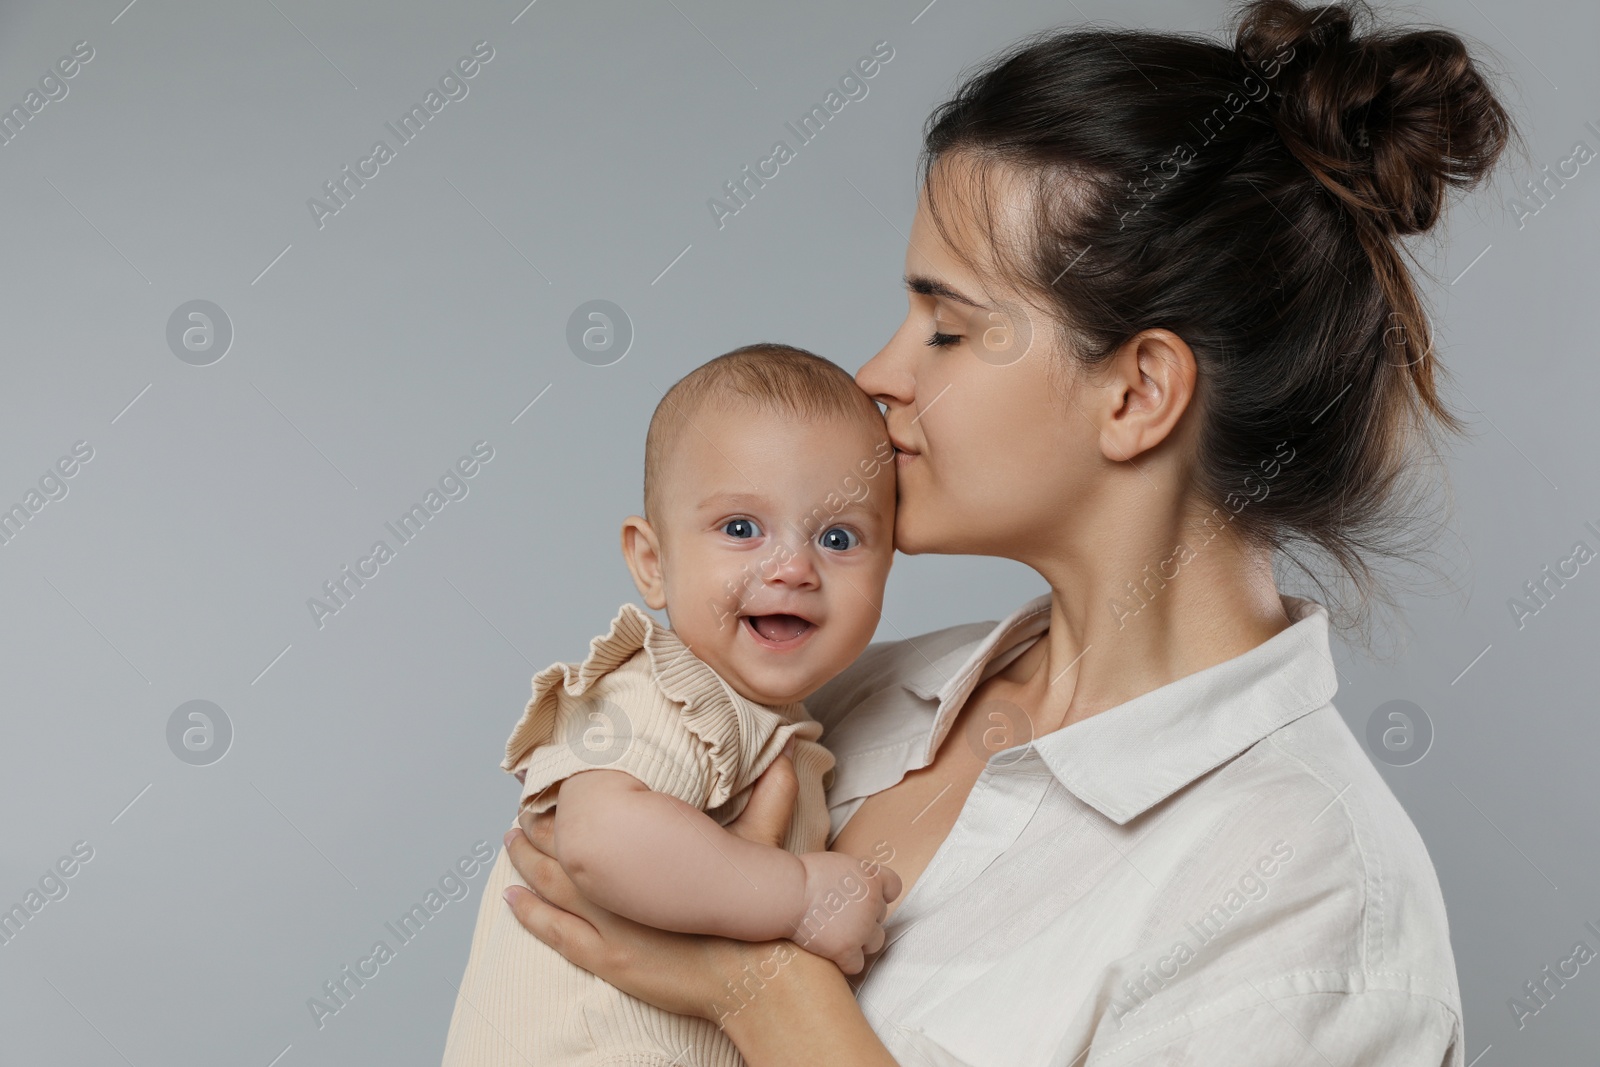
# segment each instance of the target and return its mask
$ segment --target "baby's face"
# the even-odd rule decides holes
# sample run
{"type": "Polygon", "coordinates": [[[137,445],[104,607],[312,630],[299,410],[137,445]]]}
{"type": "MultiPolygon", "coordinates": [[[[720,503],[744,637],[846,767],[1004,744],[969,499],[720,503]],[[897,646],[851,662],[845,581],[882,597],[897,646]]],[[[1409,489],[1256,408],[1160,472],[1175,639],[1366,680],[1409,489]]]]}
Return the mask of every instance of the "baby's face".
{"type": "Polygon", "coordinates": [[[689,647],[746,698],[773,706],[803,699],[855,660],[875,633],[892,556],[895,489],[893,453],[882,425],[836,415],[813,421],[739,405],[709,406],[694,415],[662,473],[658,525],[666,606],[672,628],[689,647]]]}

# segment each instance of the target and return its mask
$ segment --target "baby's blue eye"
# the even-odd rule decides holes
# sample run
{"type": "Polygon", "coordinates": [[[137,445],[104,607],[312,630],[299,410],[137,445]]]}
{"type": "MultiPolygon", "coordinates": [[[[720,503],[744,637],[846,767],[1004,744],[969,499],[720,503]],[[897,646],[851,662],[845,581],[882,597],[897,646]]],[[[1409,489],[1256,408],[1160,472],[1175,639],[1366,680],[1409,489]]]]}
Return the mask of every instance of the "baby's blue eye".
{"type": "Polygon", "coordinates": [[[838,551],[843,551],[858,546],[860,539],[854,532],[844,527],[833,527],[821,534],[820,543],[825,547],[838,551]]]}
{"type": "Polygon", "coordinates": [[[729,536],[739,539],[745,539],[758,536],[760,532],[759,528],[752,520],[741,518],[727,521],[723,527],[723,532],[729,536]]]}

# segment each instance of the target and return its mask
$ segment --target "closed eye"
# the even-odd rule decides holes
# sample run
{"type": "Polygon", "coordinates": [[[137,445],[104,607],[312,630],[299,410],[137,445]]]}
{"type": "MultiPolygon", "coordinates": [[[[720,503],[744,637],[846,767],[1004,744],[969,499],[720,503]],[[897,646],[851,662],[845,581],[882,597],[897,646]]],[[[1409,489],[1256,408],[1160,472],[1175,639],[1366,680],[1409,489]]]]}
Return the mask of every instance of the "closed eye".
{"type": "Polygon", "coordinates": [[[933,335],[924,342],[927,346],[940,347],[952,345],[957,343],[962,339],[960,335],[952,335],[936,331],[933,335]]]}

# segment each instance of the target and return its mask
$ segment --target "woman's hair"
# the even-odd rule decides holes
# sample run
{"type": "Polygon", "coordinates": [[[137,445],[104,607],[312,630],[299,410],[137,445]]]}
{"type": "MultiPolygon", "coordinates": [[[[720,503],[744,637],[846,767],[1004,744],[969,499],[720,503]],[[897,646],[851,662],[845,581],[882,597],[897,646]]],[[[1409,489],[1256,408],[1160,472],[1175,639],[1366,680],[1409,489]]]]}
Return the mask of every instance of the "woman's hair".
{"type": "Polygon", "coordinates": [[[995,164],[1022,178],[1031,224],[1002,234],[984,181],[980,216],[997,251],[979,273],[1000,275],[1051,308],[1063,345],[1083,366],[1097,365],[1143,328],[1167,328],[1184,339],[1196,356],[1197,487],[1225,516],[1247,499],[1230,523],[1246,540],[1281,550],[1325,589],[1292,548],[1322,549],[1352,581],[1364,605],[1378,589],[1368,554],[1396,555],[1413,517],[1400,507],[1416,446],[1432,445],[1433,431],[1462,429],[1439,395],[1432,332],[1399,240],[1436,224],[1449,192],[1483,180],[1514,133],[1510,118],[1459,37],[1438,29],[1374,29],[1370,10],[1356,1],[1309,8],[1288,0],[1255,0],[1240,9],[1233,46],[1190,35],[1111,29],[1059,30],[1026,39],[972,73],[927,120],[920,172],[935,224],[948,236],[927,178],[940,159],[967,167],[979,178],[995,164]]]}
{"type": "Polygon", "coordinates": [[[668,389],[654,411],[645,440],[644,517],[655,524],[659,517],[659,487],[664,470],[680,438],[712,403],[723,408],[739,405],[813,421],[831,417],[859,419],[881,430],[884,419],[875,402],[859,388],[850,374],[837,365],[806,350],[781,343],[761,342],[739,347],[710,360],[691,371],[668,389]]]}

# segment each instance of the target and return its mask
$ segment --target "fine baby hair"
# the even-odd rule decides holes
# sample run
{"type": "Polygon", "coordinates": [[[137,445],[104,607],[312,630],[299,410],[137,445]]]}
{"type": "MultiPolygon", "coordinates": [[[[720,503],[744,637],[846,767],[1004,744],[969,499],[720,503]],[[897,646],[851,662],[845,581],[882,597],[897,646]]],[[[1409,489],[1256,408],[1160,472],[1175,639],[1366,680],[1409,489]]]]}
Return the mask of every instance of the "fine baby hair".
{"type": "Polygon", "coordinates": [[[659,486],[666,464],[682,434],[690,431],[702,412],[719,405],[742,404],[773,412],[808,419],[836,416],[863,418],[879,429],[883,418],[875,403],[856,385],[851,375],[839,366],[803,348],[775,342],[759,342],[738,347],[712,359],[682,377],[663,395],[650,421],[646,439],[644,475],[644,516],[654,523],[660,518],[659,486]]]}

